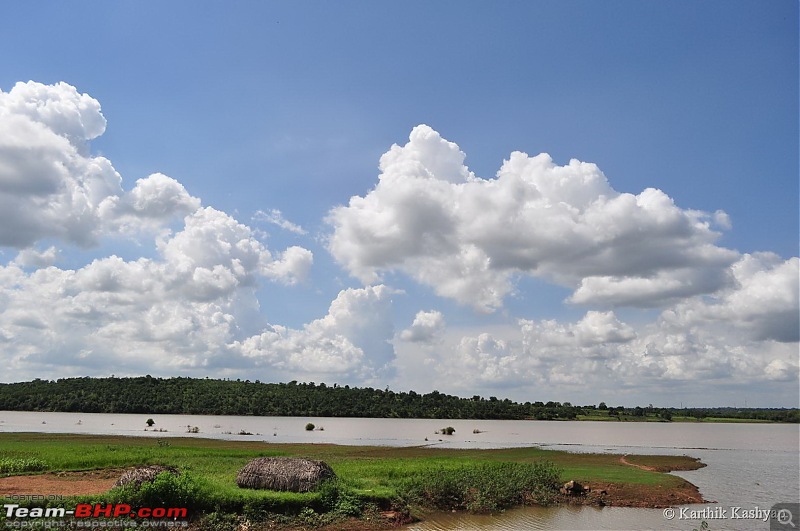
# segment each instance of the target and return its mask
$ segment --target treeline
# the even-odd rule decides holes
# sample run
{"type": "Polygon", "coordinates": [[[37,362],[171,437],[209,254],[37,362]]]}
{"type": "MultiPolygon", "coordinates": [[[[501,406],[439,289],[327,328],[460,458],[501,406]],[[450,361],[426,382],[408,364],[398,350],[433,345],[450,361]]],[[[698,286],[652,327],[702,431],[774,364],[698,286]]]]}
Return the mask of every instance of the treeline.
{"type": "Polygon", "coordinates": [[[651,420],[656,419],[665,421],[694,419],[698,421],[709,419],[728,419],[796,423],[800,423],[800,410],[793,408],[744,408],[726,407],[704,408],[659,408],[651,406],[627,408],[622,406],[610,407],[601,402],[598,406],[583,406],[583,412],[589,419],[603,416],[616,417],[621,420],[651,420]]]}
{"type": "Polygon", "coordinates": [[[686,409],[642,407],[630,408],[600,405],[576,406],[568,402],[514,402],[508,399],[486,398],[476,395],[470,398],[463,398],[434,391],[426,394],[334,385],[292,382],[275,384],[248,381],[183,378],[156,378],[149,376],[132,378],[70,378],[53,381],[36,379],[30,382],[0,384],[0,410],[21,411],[51,411],[97,413],[187,414],[268,416],[413,418],[462,419],[513,419],[568,420],[583,418],[616,417],[620,420],[653,420],[670,421],[672,417],[727,418],[789,422],[800,422],[798,409],[746,409],[724,408],[686,409]]]}

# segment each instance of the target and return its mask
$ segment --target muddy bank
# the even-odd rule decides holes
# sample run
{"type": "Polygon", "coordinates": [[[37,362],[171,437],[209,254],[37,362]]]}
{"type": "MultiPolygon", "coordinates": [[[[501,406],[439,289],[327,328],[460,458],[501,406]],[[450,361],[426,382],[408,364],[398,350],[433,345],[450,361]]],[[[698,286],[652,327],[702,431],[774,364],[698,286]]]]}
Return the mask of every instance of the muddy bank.
{"type": "Polygon", "coordinates": [[[70,496],[102,494],[110,490],[124,470],[119,468],[84,471],[76,471],[49,473],[33,475],[12,476],[0,478],[0,496],[49,496],[53,495],[70,496]]]}

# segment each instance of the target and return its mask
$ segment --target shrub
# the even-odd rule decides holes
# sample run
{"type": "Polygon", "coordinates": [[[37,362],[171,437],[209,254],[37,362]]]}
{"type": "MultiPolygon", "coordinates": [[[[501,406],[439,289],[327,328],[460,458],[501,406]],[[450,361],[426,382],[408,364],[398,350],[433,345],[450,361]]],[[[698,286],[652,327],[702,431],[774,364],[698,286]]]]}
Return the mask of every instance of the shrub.
{"type": "Polygon", "coordinates": [[[455,469],[442,468],[429,470],[423,474],[410,479],[399,489],[399,495],[407,501],[425,507],[443,510],[464,509],[473,512],[492,512],[516,505],[532,504],[547,505],[553,501],[560,478],[560,470],[551,463],[542,461],[533,464],[523,463],[488,463],[466,466],[455,469]]]}
{"type": "Polygon", "coordinates": [[[216,512],[212,512],[203,516],[196,524],[198,528],[203,531],[238,531],[240,524],[239,519],[236,515],[216,512]]]}
{"type": "Polygon", "coordinates": [[[315,429],[315,425],[314,424],[309,422],[305,426],[305,430],[308,431],[312,431],[315,429]]]}
{"type": "Polygon", "coordinates": [[[39,471],[47,469],[47,464],[43,461],[35,457],[27,458],[13,458],[5,457],[0,459],[0,473],[5,474],[15,474],[24,472],[39,471]]]}
{"type": "Polygon", "coordinates": [[[344,516],[360,516],[363,511],[363,502],[356,493],[339,479],[327,480],[321,485],[319,490],[320,498],[320,504],[325,511],[335,513],[344,516]]]}
{"type": "Polygon", "coordinates": [[[184,507],[191,510],[205,508],[199,486],[192,476],[185,472],[176,476],[169,472],[161,472],[152,482],[144,482],[138,488],[133,484],[111,490],[112,501],[126,503],[142,507],[184,507]]]}

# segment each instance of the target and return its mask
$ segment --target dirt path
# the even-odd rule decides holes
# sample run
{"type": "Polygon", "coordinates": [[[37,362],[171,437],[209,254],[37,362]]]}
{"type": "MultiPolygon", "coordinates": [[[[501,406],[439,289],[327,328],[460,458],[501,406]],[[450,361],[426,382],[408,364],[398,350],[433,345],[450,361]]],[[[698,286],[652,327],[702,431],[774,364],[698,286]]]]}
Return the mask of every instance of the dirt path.
{"type": "Polygon", "coordinates": [[[66,496],[100,494],[109,491],[122,472],[120,469],[106,469],[89,471],[52,473],[35,475],[15,476],[0,478],[0,496],[9,495],[61,495],[66,496]]]}
{"type": "Polygon", "coordinates": [[[659,471],[657,468],[649,466],[636,464],[630,462],[626,459],[626,455],[624,455],[619,458],[620,463],[637,468],[642,470],[649,471],[659,471]]]}

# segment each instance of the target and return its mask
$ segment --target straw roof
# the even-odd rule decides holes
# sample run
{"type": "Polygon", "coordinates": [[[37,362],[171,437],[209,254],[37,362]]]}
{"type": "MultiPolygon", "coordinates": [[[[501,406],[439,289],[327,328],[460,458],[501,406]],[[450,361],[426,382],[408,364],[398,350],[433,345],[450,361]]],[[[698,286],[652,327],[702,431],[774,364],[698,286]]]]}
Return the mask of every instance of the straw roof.
{"type": "Polygon", "coordinates": [[[181,474],[176,468],[168,466],[156,465],[149,465],[126,470],[119,479],[115,482],[114,487],[126,486],[131,484],[138,488],[144,483],[153,481],[161,472],[168,472],[175,476],[181,474]]]}
{"type": "Polygon", "coordinates": [[[299,492],[307,492],[315,489],[324,480],[337,477],[329,465],[322,461],[301,458],[281,457],[260,457],[252,460],[239,471],[236,481],[238,486],[244,488],[299,492]]]}

